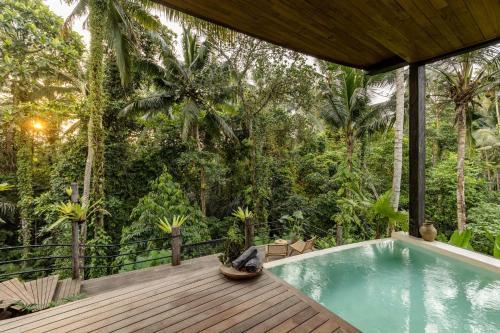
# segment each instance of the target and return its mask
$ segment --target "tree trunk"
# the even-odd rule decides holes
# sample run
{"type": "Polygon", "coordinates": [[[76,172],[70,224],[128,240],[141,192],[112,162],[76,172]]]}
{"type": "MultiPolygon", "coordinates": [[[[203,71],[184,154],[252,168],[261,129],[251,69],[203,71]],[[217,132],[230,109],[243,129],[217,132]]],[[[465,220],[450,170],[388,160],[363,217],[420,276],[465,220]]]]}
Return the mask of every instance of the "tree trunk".
{"type": "Polygon", "coordinates": [[[354,143],[354,139],[353,134],[351,130],[348,130],[346,134],[346,138],[347,158],[347,162],[349,171],[352,171],[353,169],[353,161],[354,143]]]}
{"type": "Polygon", "coordinates": [[[500,92],[495,89],[495,97],[494,95],[495,102],[495,106],[497,122],[497,128],[499,132],[500,130],[500,113],[498,100],[500,96],[500,92]]]}
{"type": "Polygon", "coordinates": [[[253,115],[249,115],[248,124],[248,130],[249,140],[251,145],[250,160],[250,164],[252,195],[252,200],[254,207],[254,220],[257,225],[259,222],[260,210],[258,193],[257,182],[257,150],[255,137],[253,127],[253,115]]]}
{"type": "MultiPolygon", "coordinates": [[[[207,188],[206,172],[205,168],[202,164],[200,167],[200,205],[201,211],[203,216],[206,216],[206,186],[207,188]]],[[[195,132],[197,147],[198,152],[200,153],[203,151],[203,147],[200,136],[199,131],[199,127],[197,123],[195,126],[195,132]]]]}
{"type": "Polygon", "coordinates": [[[466,137],[466,120],[465,115],[466,109],[466,105],[462,104],[458,104],[456,108],[457,120],[458,140],[457,159],[457,189],[456,193],[457,207],[457,225],[460,232],[464,230],[466,223],[465,196],[464,166],[465,159],[466,137]]]}
{"type": "Polygon", "coordinates": [[[397,212],[399,204],[401,180],[402,174],[403,152],[403,138],[404,116],[404,97],[405,93],[404,70],[405,69],[401,68],[396,71],[396,103],[394,131],[395,131],[394,144],[394,160],[392,184],[391,205],[397,212]]]}
{"type": "MultiPolygon", "coordinates": [[[[90,0],[89,5],[89,13],[88,22],[91,36],[90,43],[90,51],[88,63],[88,88],[89,92],[88,99],[88,107],[89,117],[87,133],[88,141],[88,147],[83,186],[82,207],[89,207],[92,178],[92,173],[94,168],[96,152],[103,144],[101,140],[103,131],[102,126],[103,104],[103,86],[104,70],[103,66],[105,22],[106,4],[105,0],[90,0]]],[[[87,239],[87,220],[82,224],[81,233],[81,244],[84,245],[87,239]]],[[[85,256],[85,247],[81,247],[81,256],[85,256]]],[[[80,276],[84,277],[83,268],[80,276]]]]}
{"type": "MultiPolygon", "coordinates": [[[[18,204],[21,222],[21,234],[20,236],[23,246],[29,246],[31,242],[32,230],[31,232],[32,211],[33,195],[34,197],[32,179],[33,181],[32,154],[32,140],[28,138],[27,129],[22,127],[18,134],[17,141],[18,149],[16,157],[17,171],[17,189],[19,197],[19,201],[18,204]]],[[[29,254],[29,248],[25,248],[23,251],[23,258],[27,258],[29,254]]]]}
{"type": "Polygon", "coordinates": [[[341,224],[337,223],[336,228],[336,246],[339,246],[343,244],[343,228],[341,224]]]}

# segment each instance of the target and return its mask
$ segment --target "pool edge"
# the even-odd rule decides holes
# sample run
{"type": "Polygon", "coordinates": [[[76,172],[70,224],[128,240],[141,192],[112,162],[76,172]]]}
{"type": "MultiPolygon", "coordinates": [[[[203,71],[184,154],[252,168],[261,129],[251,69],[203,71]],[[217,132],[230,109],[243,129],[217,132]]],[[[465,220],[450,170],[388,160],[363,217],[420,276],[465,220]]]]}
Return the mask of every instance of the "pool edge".
{"type": "Polygon", "coordinates": [[[404,232],[393,232],[391,235],[391,239],[403,241],[426,249],[430,251],[444,255],[490,271],[500,274],[500,260],[490,256],[458,247],[445,243],[437,241],[429,242],[422,239],[410,236],[404,232]]]}
{"type": "Polygon", "coordinates": [[[268,269],[269,268],[293,262],[304,260],[310,258],[327,254],[341,251],[353,248],[367,246],[380,243],[392,239],[390,238],[379,239],[371,240],[355,243],[332,247],[330,248],[319,250],[314,251],[281,259],[270,262],[264,263],[264,268],[268,269]]]}
{"type": "Polygon", "coordinates": [[[367,246],[380,243],[389,240],[398,240],[412,244],[427,249],[432,252],[438,253],[461,261],[495,273],[500,275],[500,260],[493,257],[476,252],[468,250],[438,241],[428,242],[420,238],[413,237],[404,232],[393,232],[390,238],[377,239],[333,247],[306,253],[266,263],[264,263],[264,268],[268,269],[274,267],[311,258],[354,248],[367,246]]]}

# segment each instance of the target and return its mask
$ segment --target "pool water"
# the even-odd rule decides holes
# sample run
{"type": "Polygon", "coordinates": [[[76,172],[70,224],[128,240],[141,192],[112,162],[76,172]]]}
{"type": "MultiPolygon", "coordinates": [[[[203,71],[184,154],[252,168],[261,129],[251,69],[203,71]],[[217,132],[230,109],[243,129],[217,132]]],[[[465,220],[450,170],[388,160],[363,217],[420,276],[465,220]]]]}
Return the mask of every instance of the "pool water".
{"type": "Polygon", "coordinates": [[[500,332],[500,276],[494,273],[398,240],[387,240],[376,244],[363,246],[317,256],[272,267],[269,270],[364,332],[482,332],[500,332]]]}

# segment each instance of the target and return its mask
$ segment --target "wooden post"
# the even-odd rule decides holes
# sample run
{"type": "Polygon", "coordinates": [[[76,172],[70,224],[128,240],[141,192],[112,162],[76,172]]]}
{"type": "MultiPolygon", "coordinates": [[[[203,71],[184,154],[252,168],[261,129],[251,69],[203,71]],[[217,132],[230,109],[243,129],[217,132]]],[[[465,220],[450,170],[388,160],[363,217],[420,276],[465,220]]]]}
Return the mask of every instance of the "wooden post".
{"type": "MultiPolygon", "coordinates": [[[[79,244],[79,230],[78,221],[72,221],[72,279],[80,279],[80,275],[79,244]]],[[[77,203],[79,198],[78,185],[77,183],[71,183],[71,189],[72,191],[71,196],[71,200],[73,203],[77,203]]]]}
{"type": "Polygon", "coordinates": [[[247,249],[252,246],[253,240],[253,226],[251,222],[251,219],[247,218],[246,220],[245,218],[245,249],[247,249]]]}
{"type": "Polygon", "coordinates": [[[178,227],[172,227],[172,232],[171,236],[172,236],[171,242],[172,258],[172,262],[171,262],[173,266],[179,265],[181,261],[181,237],[180,228],[178,227]]]}
{"type": "Polygon", "coordinates": [[[420,237],[419,228],[425,221],[425,124],[425,66],[420,64],[410,64],[409,77],[409,232],[411,236],[420,237]]]}

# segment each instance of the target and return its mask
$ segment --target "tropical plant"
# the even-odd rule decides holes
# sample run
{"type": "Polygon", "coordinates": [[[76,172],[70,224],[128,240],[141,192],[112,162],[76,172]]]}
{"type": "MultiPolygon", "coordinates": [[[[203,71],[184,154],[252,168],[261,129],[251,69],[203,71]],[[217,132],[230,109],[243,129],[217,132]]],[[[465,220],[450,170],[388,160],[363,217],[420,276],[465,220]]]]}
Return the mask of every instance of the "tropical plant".
{"type": "Polygon", "coordinates": [[[232,216],[233,216],[239,219],[240,221],[244,222],[248,220],[249,219],[253,218],[253,212],[250,211],[247,206],[245,209],[239,207],[232,212],[232,216]]]}
{"type": "Polygon", "coordinates": [[[225,265],[228,265],[239,256],[242,252],[244,248],[244,238],[242,234],[238,225],[234,224],[230,226],[227,232],[227,236],[226,240],[224,244],[224,251],[219,257],[220,262],[225,265]]]}
{"type": "Polygon", "coordinates": [[[453,103],[455,111],[455,120],[457,131],[457,160],[456,175],[457,177],[456,196],[457,226],[459,231],[463,231],[466,223],[465,175],[464,177],[465,154],[467,133],[467,125],[470,113],[475,107],[477,96],[482,92],[489,91],[493,88],[498,86],[500,82],[499,67],[500,56],[497,47],[493,47],[464,54],[438,63],[431,67],[439,73],[442,80],[442,86],[445,93],[436,96],[442,97],[444,103],[453,103]]]}
{"type": "Polygon", "coordinates": [[[304,217],[303,212],[299,210],[294,212],[290,215],[283,215],[279,220],[285,223],[285,224],[291,240],[295,241],[302,238],[304,234],[304,217]]]}
{"type": "Polygon", "coordinates": [[[491,243],[493,243],[492,250],[491,252],[494,257],[499,258],[500,258],[500,234],[495,235],[491,233],[487,230],[485,230],[486,236],[491,243]]]}
{"type": "Polygon", "coordinates": [[[470,241],[472,237],[472,231],[468,229],[466,229],[462,231],[456,230],[454,231],[448,243],[452,245],[464,248],[470,250],[474,250],[471,245],[470,241]]]}
{"type": "Polygon", "coordinates": [[[408,230],[408,215],[404,212],[399,212],[394,209],[391,203],[391,191],[387,191],[373,202],[371,206],[368,210],[368,217],[370,221],[375,227],[375,237],[376,239],[380,238],[382,234],[385,230],[389,231],[393,230],[398,227],[404,230],[408,230]]]}
{"type": "MultiPolygon", "coordinates": [[[[9,201],[1,200],[0,203],[0,215],[4,215],[11,214],[15,211],[15,205],[9,201]]],[[[14,188],[14,186],[7,183],[0,183],[0,192],[7,191],[8,191],[14,188]]],[[[1,217],[0,218],[0,223],[6,223],[1,217]]]]}
{"type": "MultiPolygon", "coordinates": [[[[227,137],[236,139],[232,129],[220,114],[221,105],[228,96],[227,83],[228,76],[224,69],[215,64],[211,60],[211,48],[207,42],[200,43],[199,36],[184,28],[182,37],[183,59],[178,59],[162,35],[157,35],[156,40],[160,47],[161,65],[154,60],[143,60],[137,63],[138,69],[152,76],[157,92],[150,96],[138,100],[128,105],[122,110],[121,115],[144,113],[146,117],[158,112],[162,112],[173,118],[172,106],[180,104],[180,115],[182,122],[182,131],[181,136],[183,140],[191,138],[195,141],[197,152],[201,155],[204,149],[204,137],[199,128],[215,129],[215,135],[220,132],[227,137]]],[[[206,216],[206,200],[207,180],[205,167],[202,163],[199,168],[199,176],[200,182],[199,191],[200,205],[202,214],[206,216]]]]}
{"type": "Polygon", "coordinates": [[[168,234],[172,233],[172,228],[179,228],[188,220],[188,216],[182,215],[174,215],[170,222],[167,217],[163,217],[159,219],[158,226],[161,230],[168,234]]]}
{"type": "Polygon", "coordinates": [[[85,207],[79,203],[75,203],[70,201],[66,203],[62,202],[55,205],[55,209],[59,212],[60,216],[58,220],[47,227],[44,231],[48,232],[57,227],[64,222],[75,222],[82,223],[86,221],[91,216],[98,211],[101,210],[103,214],[110,214],[106,211],[102,209],[102,200],[98,200],[90,205],[85,207]]]}

